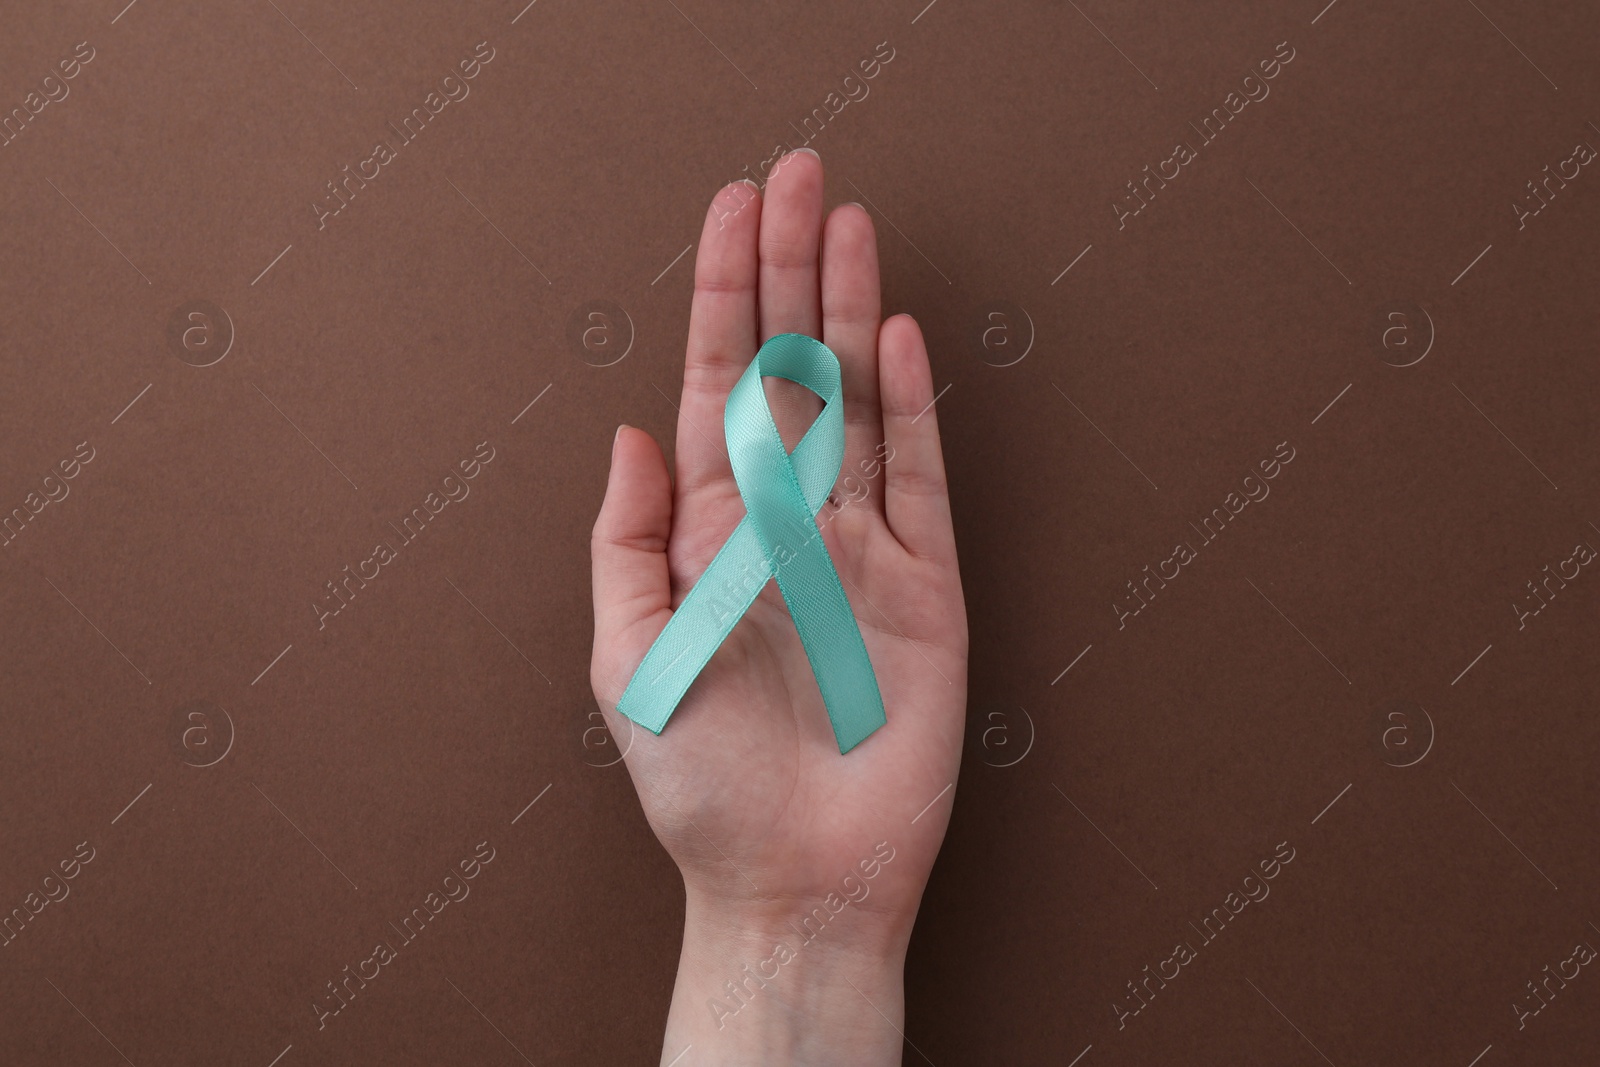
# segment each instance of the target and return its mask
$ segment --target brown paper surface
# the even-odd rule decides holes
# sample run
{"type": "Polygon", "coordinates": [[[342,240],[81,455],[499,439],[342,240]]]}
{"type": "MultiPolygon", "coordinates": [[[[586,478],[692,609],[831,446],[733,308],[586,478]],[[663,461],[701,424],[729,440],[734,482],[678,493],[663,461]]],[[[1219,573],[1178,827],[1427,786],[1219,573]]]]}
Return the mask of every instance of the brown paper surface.
{"type": "Polygon", "coordinates": [[[1594,1062],[1600,987],[1577,946],[1600,944],[1593,830],[1600,467],[1596,447],[1597,14],[1589,5],[1476,0],[1153,3],[584,4],[73,1],[10,6],[0,37],[0,349],[0,606],[0,779],[1,1063],[654,1063],[676,964],[683,892],[644,821],[590,696],[588,538],[619,421],[671,442],[700,220],[716,188],[808,140],[827,162],[828,200],[867,203],[878,227],[887,312],[912,311],[929,336],[971,624],[969,730],[950,831],[923,905],[907,967],[906,1063],[1586,1064],[1594,1062]],[[382,941],[397,955],[334,1017],[314,1007],[382,941]],[[395,554],[346,601],[330,593],[384,541],[395,554]],[[881,46],[893,55],[869,81],[844,79],[881,46]],[[428,908],[465,863],[470,895],[428,908]]]}

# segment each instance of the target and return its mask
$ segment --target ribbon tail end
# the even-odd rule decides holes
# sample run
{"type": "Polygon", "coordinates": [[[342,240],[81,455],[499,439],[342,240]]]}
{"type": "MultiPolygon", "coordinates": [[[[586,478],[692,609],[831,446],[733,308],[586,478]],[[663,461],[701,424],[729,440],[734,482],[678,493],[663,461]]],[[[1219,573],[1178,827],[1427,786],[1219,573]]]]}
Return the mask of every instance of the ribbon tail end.
{"type": "Polygon", "coordinates": [[[880,728],[886,724],[886,719],[881,711],[873,719],[847,724],[835,723],[835,734],[841,756],[846,754],[875,733],[880,728]]]}
{"type": "Polygon", "coordinates": [[[657,715],[653,716],[633,712],[624,708],[620,702],[615,710],[635,724],[643,727],[655,735],[660,735],[670,717],[670,711],[665,716],[657,715]]]}

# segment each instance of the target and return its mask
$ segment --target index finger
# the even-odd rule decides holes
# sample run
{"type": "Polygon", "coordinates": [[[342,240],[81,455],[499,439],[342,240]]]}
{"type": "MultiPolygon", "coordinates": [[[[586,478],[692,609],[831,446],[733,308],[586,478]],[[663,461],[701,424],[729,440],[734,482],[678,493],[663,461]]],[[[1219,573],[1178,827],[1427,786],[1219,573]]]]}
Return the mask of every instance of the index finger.
{"type": "Polygon", "coordinates": [[[756,352],[758,267],[757,248],[762,208],[761,198],[752,182],[744,180],[727,185],[714,196],[706,216],[695,261],[695,288],[691,310],[676,448],[678,500],[692,499],[699,490],[719,481],[732,487],[731,471],[723,439],[723,412],[728,392],[756,352]]]}

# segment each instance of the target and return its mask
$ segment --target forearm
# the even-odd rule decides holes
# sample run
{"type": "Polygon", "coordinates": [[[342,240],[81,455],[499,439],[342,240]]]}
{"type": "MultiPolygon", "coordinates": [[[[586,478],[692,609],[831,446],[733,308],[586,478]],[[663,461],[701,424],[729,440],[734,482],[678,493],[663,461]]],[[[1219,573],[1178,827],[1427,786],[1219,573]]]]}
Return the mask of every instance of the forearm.
{"type": "Polygon", "coordinates": [[[687,903],[684,942],[660,1063],[683,1067],[767,1064],[872,1067],[900,1064],[904,1013],[903,970],[908,930],[895,929],[876,914],[847,906],[834,916],[821,906],[811,912],[798,905],[791,916],[776,908],[757,914],[748,909],[714,905],[690,892],[687,903]]]}

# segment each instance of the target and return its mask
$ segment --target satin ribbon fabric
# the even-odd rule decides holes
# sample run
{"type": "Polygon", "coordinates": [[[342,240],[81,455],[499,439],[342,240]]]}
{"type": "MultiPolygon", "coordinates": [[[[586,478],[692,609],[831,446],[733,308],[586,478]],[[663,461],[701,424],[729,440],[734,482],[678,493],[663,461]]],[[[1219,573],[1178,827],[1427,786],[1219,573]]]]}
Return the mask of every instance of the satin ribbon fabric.
{"type": "Polygon", "coordinates": [[[687,690],[770,578],[776,579],[818,683],[841,754],[849,751],[886,722],[880,690],[859,629],[815,520],[842,468],[845,442],[840,364],[823,343],[801,334],[781,334],[766,340],[732,390],[725,407],[725,435],[732,470],[747,512],[683,601],[636,670],[617,706],[620,713],[659,735],[687,690]],[[823,410],[791,454],[786,450],[767,404],[762,377],[786,378],[813,391],[824,401],[823,410]]]}

